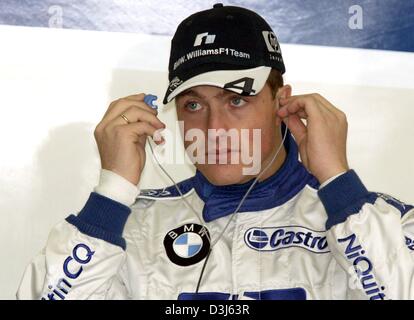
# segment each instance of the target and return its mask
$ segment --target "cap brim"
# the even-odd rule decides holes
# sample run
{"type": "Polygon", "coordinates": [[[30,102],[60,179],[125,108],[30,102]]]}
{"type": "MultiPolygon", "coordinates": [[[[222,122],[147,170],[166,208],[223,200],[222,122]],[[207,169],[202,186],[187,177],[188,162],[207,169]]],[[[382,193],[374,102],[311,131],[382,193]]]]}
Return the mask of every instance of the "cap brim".
{"type": "Polygon", "coordinates": [[[235,92],[236,93],[244,95],[256,95],[262,90],[266,82],[271,71],[271,67],[264,66],[254,67],[256,68],[237,70],[225,70],[211,71],[200,74],[182,82],[170,93],[165,95],[163,103],[166,104],[172,100],[178,95],[189,88],[201,85],[209,85],[218,87],[235,92]]]}

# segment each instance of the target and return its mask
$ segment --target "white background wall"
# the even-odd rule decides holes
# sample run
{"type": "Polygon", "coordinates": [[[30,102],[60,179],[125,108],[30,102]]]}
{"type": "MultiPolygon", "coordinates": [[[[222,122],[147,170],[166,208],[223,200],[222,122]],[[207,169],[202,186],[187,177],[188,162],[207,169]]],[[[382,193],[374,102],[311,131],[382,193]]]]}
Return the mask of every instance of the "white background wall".
{"type": "MultiPolygon", "coordinates": [[[[99,156],[93,137],[93,131],[111,101],[122,96],[141,92],[158,94],[160,107],[167,80],[167,68],[170,37],[120,33],[0,26],[0,151],[0,299],[13,299],[25,267],[44,244],[52,226],[70,214],[78,212],[83,206],[90,192],[97,183],[100,165],[99,156]]],[[[281,44],[287,68],[286,81],[292,84],[294,94],[318,92],[348,114],[349,128],[348,151],[350,165],[358,172],[370,190],[388,192],[401,200],[414,203],[413,181],[414,177],[414,76],[414,53],[405,53],[281,44]]],[[[141,184],[142,188],[163,186],[168,182],[149,160],[141,184]]],[[[166,166],[177,181],[192,175],[193,168],[182,166],[166,166]]],[[[161,107],[160,118],[172,126],[175,114],[172,106],[161,107]]]]}

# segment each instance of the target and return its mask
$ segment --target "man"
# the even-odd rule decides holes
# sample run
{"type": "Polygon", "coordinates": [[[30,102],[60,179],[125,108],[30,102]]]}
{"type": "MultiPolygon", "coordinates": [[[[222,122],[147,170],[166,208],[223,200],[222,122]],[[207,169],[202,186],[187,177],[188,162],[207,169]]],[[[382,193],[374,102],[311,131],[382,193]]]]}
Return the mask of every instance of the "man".
{"type": "MultiPolygon", "coordinates": [[[[178,118],[184,122],[184,134],[195,128],[206,134],[212,129],[260,131],[260,142],[250,136],[247,140],[249,148],[260,143],[261,172],[254,174],[244,174],[244,163],[196,163],[197,171],[194,177],[162,190],[137,191],[144,165],[146,138],[165,126],[157,117],[157,112],[144,103],[144,93],[113,101],[95,131],[102,165],[100,182],[79,214],[70,216],[51,231],[46,247],[27,268],[17,295],[23,299],[319,299],[408,299],[414,297],[412,283],[414,272],[411,239],[414,232],[413,208],[383,194],[368,192],[354,171],[349,169],[346,157],[347,122],[344,114],[318,94],[291,96],[291,86],[283,84],[284,65],[277,39],[269,25],[257,14],[246,9],[216,4],[214,8],[191,15],[180,24],[172,41],[169,69],[170,84],[163,103],[175,100],[178,118]]],[[[243,151],[239,148],[218,146],[205,152],[217,160],[243,151]]]]}

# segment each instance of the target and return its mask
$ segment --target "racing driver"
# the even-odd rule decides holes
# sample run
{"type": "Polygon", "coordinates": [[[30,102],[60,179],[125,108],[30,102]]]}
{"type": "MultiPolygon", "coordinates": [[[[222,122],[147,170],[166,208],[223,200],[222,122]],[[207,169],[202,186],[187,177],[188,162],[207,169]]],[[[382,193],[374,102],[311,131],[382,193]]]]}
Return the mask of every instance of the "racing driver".
{"type": "MultiPolygon", "coordinates": [[[[414,208],[385,194],[368,191],[354,170],[349,168],[346,153],[347,123],[345,114],[319,94],[292,95],[290,86],[283,83],[285,67],[277,37],[266,21],[256,13],[244,8],[215,4],[213,8],[193,14],[180,23],[172,39],[169,64],[169,84],[163,102],[174,102],[178,119],[184,123],[184,135],[195,129],[205,134],[204,145],[209,143],[208,130],[236,131],[260,129],[259,141],[249,136],[247,143],[250,148],[260,145],[260,172],[245,174],[243,162],[222,161],[195,162],[196,171],[193,177],[159,190],[140,190],[139,184],[146,157],[145,147],[148,136],[155,139],[156,132],[165,128],[156,111],[144,102],[145,94],[132,95],[112,102],[94,132],[101,159],[100,180],[81,211],[70,215],[51,230],[45,247],[26,269],[17,293],[19,299],[370,299],[414,299],[414,266],[413,262],[414,208]]],[[[206,148],[205,155],[216,160],[243,153],[239,145],[225,147],[206,148]]],[[[191,144],[183,137],[185,148],[191,144]]]]}

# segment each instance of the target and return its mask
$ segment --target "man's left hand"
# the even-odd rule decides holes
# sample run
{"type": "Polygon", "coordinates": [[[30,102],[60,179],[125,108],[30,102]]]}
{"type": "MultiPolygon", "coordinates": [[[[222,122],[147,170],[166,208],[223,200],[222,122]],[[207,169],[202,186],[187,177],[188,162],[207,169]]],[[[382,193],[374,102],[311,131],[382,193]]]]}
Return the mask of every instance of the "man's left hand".
{"type": "Polygon", "coordinates": [[[304,95],[298,95],[280,99],[280,108],[278,111],[278,121],[280,125],[281,117],[287,125],[294,137],[298,146],[302,161],[306,168],[318,179],[321,184],[330,178],[342,172],[349,170],[346,153],[347,123],[346,115],[319,94],[308,94],[304,95]],[[306,124],[303,123],[301,119],[306,119],[306,124]]]}

